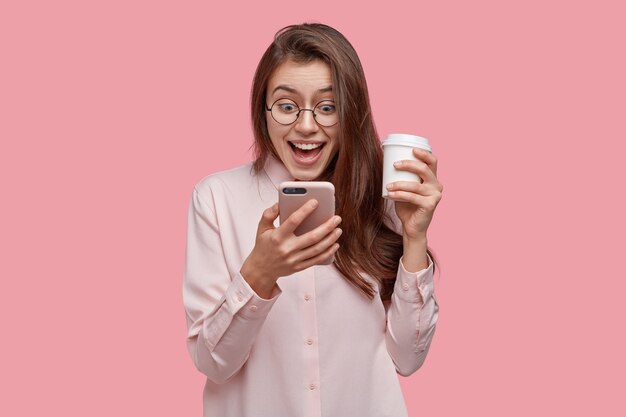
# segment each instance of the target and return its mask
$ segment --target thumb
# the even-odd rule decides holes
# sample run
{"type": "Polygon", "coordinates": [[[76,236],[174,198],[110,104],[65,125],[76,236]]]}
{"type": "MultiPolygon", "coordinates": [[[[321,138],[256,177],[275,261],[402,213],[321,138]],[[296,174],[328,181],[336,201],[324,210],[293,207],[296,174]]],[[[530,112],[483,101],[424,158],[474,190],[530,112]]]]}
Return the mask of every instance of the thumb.
{"type": "Polygon", "coordinates": [[[272,206],[268,208],[264,211],[258,226],[258,230],[257,234],[263,233],[267,230],[274,229],[274,222],[279,214],[279,207],[278,202],[272,206]]]}

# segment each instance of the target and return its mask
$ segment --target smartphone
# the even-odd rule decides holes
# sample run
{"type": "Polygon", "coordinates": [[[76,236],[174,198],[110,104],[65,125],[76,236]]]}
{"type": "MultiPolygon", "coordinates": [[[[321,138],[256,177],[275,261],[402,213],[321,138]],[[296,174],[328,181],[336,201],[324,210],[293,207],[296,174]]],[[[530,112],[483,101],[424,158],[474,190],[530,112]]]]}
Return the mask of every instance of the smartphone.
{"type": "Polygon", "coordinates": [[[298,236],[314,229],[335,215],[335,198],[334,194],[335,190],[332,183],[323,181],[290,181],[281,183],[279,190],[279,202],[280,222],[281,224],[295,211],[308,201],[315,198],[319,204],[317,208],[295,229],[294,234],[298,236]]]}

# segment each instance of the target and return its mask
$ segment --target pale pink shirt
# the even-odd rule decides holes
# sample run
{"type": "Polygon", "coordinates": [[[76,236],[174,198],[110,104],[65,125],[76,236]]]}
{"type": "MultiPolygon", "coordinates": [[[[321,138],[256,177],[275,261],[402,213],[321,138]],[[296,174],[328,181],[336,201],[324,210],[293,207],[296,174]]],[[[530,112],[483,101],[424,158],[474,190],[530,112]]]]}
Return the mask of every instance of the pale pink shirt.
{"type": "MultiPolygon", "coordinates": [[[[269,299],[260,298],[240,275],[241,266],[254,247],[257,227],[263,211],[277,201],[279,183],[292,179],[282,163],[270,157],[263,172],[253,176],[250,164],[204,177],[195,187],[190,200],[183,296],[188,326],[187,344],[190,355],[197,369],[207,376],[203,394],[204,417],[402,417],[407,413],[397,374],[409,376],[422,365],[429,349],[438,315],[438,307],[434,294],[432,265],[416,273],[407,272],[400,263],[393,295],[390,302],[383,303],[377,294],[372,301],[343,278],[334,266],[315,266],[278,280],[278,287],[269,299]]],[[[386,209],[392,218],[391,226],[400,231],[402,226],[389,203],[386,209]]]]}

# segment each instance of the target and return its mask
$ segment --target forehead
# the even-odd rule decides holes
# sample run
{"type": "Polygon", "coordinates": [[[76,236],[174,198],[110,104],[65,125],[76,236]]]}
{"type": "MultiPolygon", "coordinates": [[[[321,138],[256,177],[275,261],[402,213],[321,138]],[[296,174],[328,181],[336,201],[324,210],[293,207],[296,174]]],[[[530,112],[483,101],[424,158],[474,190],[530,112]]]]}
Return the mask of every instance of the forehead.
{"type": "Polygon", "coordinates": [[[279,66],[272,75],[268,83],[268,93],[272,93],[277,86],[284,85],[295,89],[302,93],[311,93],[317,90],[325,87],[332,86],[332,79],[329,65],[319,60],[312,61],[308,63],[299,63],[289,60],[279,66]]]}

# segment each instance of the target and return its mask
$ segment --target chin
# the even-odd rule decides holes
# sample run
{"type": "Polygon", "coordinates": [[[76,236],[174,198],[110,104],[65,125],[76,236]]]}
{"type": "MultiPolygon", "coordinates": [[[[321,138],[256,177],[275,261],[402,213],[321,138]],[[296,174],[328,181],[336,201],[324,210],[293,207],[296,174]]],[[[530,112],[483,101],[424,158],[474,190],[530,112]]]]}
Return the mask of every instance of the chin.
{"type": "Polygon", "coordinates": [[[306,170],[297,169],[292,171],[291,170],[291,174],[296,180],[301,181],[313,181],[317,179],[321,174],[324,171],[319,169],[311,170],[312,171],[306,170]]]}

